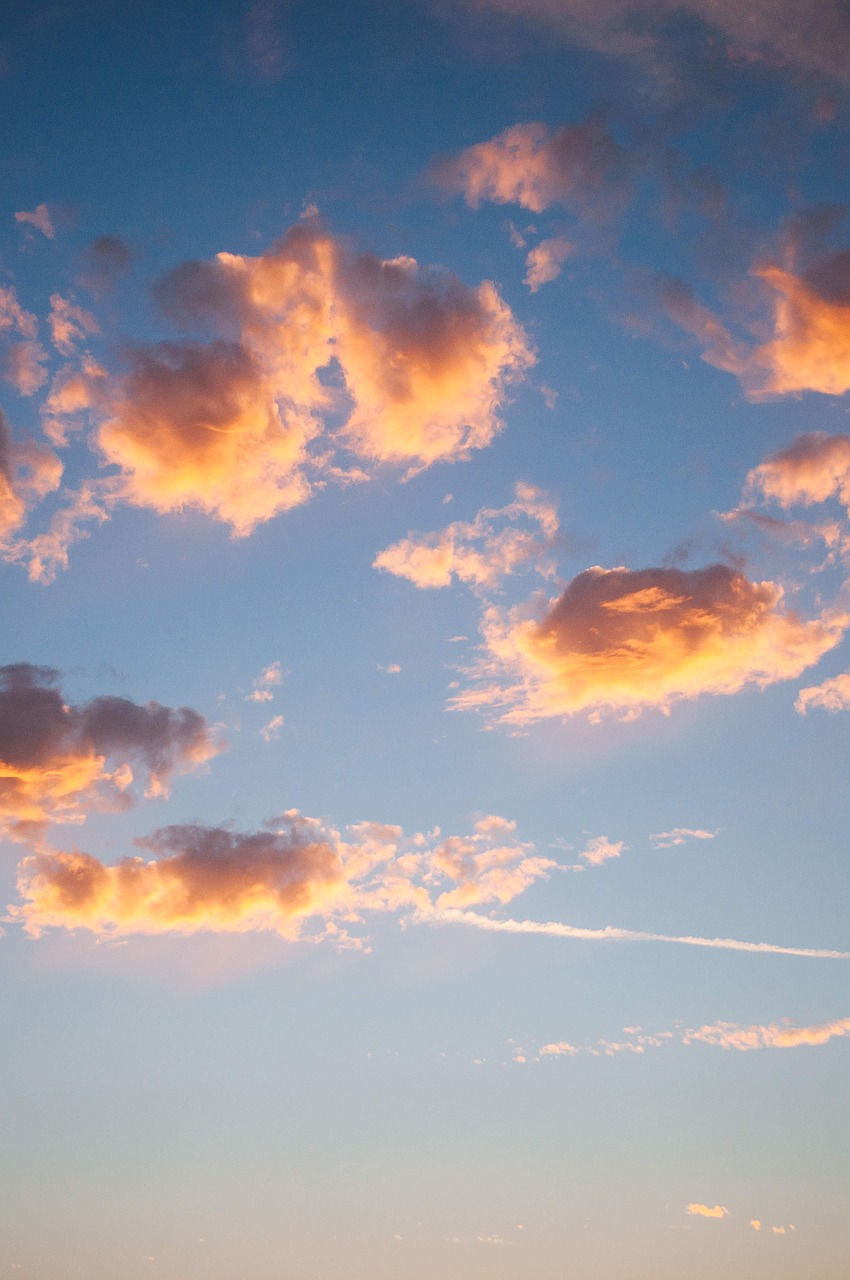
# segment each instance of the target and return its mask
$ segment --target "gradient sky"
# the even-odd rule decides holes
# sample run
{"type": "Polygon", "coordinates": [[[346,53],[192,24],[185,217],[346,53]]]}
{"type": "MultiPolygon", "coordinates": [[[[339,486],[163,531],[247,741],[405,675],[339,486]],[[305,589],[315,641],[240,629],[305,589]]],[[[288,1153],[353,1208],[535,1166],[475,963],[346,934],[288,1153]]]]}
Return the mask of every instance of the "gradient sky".
{"type": "Polygon", "coordinates": [[[850,204],[850,17],[838,0],[275,0],[121,4],[114,0],[8,0],[0,40],[0,570],[5,598],[0,669],[0,849],[3,1058],[0,1273],[42,1280],[471,1280],[841,1280],[850,1254],[847,1086],[850,1032],[846,759],[850,738],[850,204]]]}

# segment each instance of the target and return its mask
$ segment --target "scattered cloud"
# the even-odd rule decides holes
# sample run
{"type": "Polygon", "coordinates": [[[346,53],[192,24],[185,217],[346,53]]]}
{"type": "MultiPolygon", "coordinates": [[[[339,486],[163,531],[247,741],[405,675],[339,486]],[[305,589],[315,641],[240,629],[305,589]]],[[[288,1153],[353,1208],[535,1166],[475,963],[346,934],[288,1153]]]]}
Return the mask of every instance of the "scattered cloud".
{"type": "Polygon", "coordinates": [[[554,280],[560,275],[563,264],[575,251],[575,245],[565,237],[556,237],[542,241],[529,252],[526,259],[526,275],[524,281],[532,293],[537,292],[541,286],[554,280]]]}
{"type": "Polygon", "coordinates": [[[747,1026],[722,1022],[683,1032],[682,1037],[683,1044],[704,1043],[727,1049],[746,1051],[768,1048],[793,1048],[803,1046],[817,1046],[827,1043],[830,1039],[850,1036],[850,1017],[824,1024],[805,1027],[795,1027],[785,1023],[747,1026]]]}
{"type": "Polygon", "coordinates": [[[702,829],[680,828],[674,828],[669,831],[650,835],[650,839],[654,842],[657,848],[668,848],[680,846],[691,840],[697,840],[702,841],[714,839],[719,833],[719,829],[712,831],[702,829]]]}
{"type": "Polygon", "coordinates": [[[16,389],[21,396],[31,396],[46,382],[47,375],[43,365],[48,357],[37,338],[37,324],[36,317],[22,308],[13,287],[0,285],[0,362],[0,375],[16,389]]]}
{"type": "Polygon", "coordinates": [[[850,620],[844,612],[826,611],[809,622],[782,606],[783,589],[774,582],[753,582],[728,566],[718,564],[699,569],[654,568],[643,570],[591,568],[576,576],[557,599],[506,610],[491,605],[481,620],[486,652],[468,673],[473,684],[452,698],[453,709],[485,711],[501,722],[517,724],[587,712],[594,721],[607,712],[631,719],[650,706],[666,712],[675,702],[708,694],[734,694],[749,686],[761,687],[797,676],[839,642],[850,620]]]}
{"type": "Polygon", "coordinates": [[[434,167],[434,179],[444,190],[461,193],[469,206],[476,208],[484,201],[518,205],[532,213],[540,213],[554,205],[591,209],[598,213],[611,206],[615,194],[622,186],[627,165],[625,153],[605,129],[599,116],[592,116],[580,123],[551,130],[544,124],[536,122],[512,125],[490,140],[473,145],[455,156],[443,160],[434,167]]]}
{"type": "Polygon", "coordinates": [[[850,435],[813,432],[800,435],[787,447],[770,456],[747,474],[743,498],[747,504],[760,500],[771,500],[785,510],[795,505],[809,506],[823,502],[836,495],[844,507],[850,510],[850,435]]]}
{"type": "Polygon", "coordinates": [[[281,730],[284,724],[284,716],[281,714],[277,714],[264,726],[260,730],[260,734],[266,743],[270,743],[279,740],[281,730]]]}
{"type": "Polygon", "coordinates": [[[53,239],[55,234],[55,228],[47,203],[41,203],[30,211],[19,211],[14,214],[14,218],[17,223],[37,230],[48,239],[53,239]]]}
{"type": "Polygon", "coordinates": [[[62,474],[62,463],[47,446],[33,441],[15,442],[6,417],[0,409],[0,554],[5,555],[11,545],[7,540],[24,522],[30,508],[59,486],[62,474]]]}
{"type": "Polygon", "coordinates": [[[590,840],[579,856],[590,866],[598,866],[611,859],[618,858],[627,846],[624,841],[614,842],[604,836],[599,836],[590,840]]]}
{"type": "Polygon", "coordinates": [[[712,1207],[699,1203],[692,1203],[687,1205],[686,1209],[686,1213],[693,1216],[699,1216],[711,1219],[722,1219],[729,1216],[729,1211],[725,1206],[716,1205],[712,1207]]]}
{"type": "Polygon", "coordinates": [[[114,288],[119,277],[130,268],[133,256],[129,245],[116,236],[103,235],[96,238],[83,253],[77,280],[79,284],[97,298],[102,298],[114,288]]]}
{"type": "Polygon", "coordinates": [[[842,673],[817,685],[807,687],[801,690],[795,702],[795,709],[801,714],[806,714],[810,707],[819,707],[830,712],[850,710],[850,673],[842,673]]]}
{"type": "Polygon", "coordinates": [[[548,576],[555,572],[550,557],[559,532],[557,509],[549,497],[530,483],[517,482],[513,502],[502,508],[482,508],[471,522],[454,522],[438,533],[425,534],[409,533],[406,538],[381,551],[372,566],[407,579],[420,589],[448,587],[454,579],[468,583],[475,588],[490,589],[497,587],[500,581],[522,567],[532,567],[548,576]],[[515,527],[518,521],[528,521],[533,526],[531,530],[515,527]]]}
{"type": "Polygon", "coordinates": [[[98,332],[99,327],[94,317],[71,301],[58,294],[53,294],[50,299],[51,307],[48,319],[53,344],[62,355],[69,356],[74,353],[77,341],[84,340],[87,336],[98,332]]]}
{"type": "Polygon", "coordinates": [[[174,709],[152,701],[141,705],[122,697],[100,696],[79,707],[66,703],[56,670],[22,663],[0,667],[0,831],[15,840],[40,840],[49,822],[81,823],[90,807],[126,807],[133,799],[132,787],[137,772],[148,796],[165,795],[172,775],[199,766],[223,749],[202,715],[187,707],[174,709]]]}
{"type": "Polygon", "coordinates": [[[280,661],[274,661],[261,672],[254,680],[252,692],[246,696],[245,701],[262,703],[272,701],[274,697],[273,689],[281,684],[283,675],[280,661]]]}

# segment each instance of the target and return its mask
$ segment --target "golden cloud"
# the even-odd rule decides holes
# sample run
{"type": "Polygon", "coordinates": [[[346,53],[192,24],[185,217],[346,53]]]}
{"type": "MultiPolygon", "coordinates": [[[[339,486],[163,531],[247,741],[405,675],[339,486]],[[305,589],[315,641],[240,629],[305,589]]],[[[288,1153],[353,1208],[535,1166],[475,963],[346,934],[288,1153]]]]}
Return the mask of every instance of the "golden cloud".
{"type": "Polygon", "coordinates": [[[216,742],[203,716],[188,707],[174,709],[152,701],[142,706],[122,697],[99,697],[79,707],[67,704],[58,685],[59,672],[23,663],[0,667],[0,833],[17,840],[38,840],[50,822],[81,822],[90,807],[122,807],[131,802],[135,771],[139,772],[148,796],[165,795],[171,774],[198,766],[221,750],[223,744],[216,742]]]}
{"type": "Polygon", "coordinates": [[[477,588],[492,588],[519,568],[532,566],[545,575],[555,572],[549,558],[560,528],[557,510],[551,499],[537,487],[525,482],[515,484],[513,502],[502,508],[480,510],[471,522],[454,522],[438,533],[427,534],[409,533],[406,538],[380,552],[373,563],[374,567],[411,581],[418,589],[448,587],[454,578],[477,588]],[[536,529],[515,528],[516,521],[528,520],[536,529]]]}
{"type": "Polygon", "coordinates": [[[481,624],[487,651],[470,673],[475,683],[452,698],[454,709],[480,709],[507,723],[529,723],[543,718],[588,712],[593,720],[606,712],[629,718],[652,706],[666,712],[673,703],[707,694],[730,694],[796,677],[839,642],[850,621],[848,614],[830,610],[809,621],[782,607],[783,588],[772,582],[755,583],[726,565],[715,565],[693,571],[659,568],[641,570],[590,568],[573,579],[560,597],[549,602],[542,617],[525,608],[507,610],[489,607],[481,624]]]}

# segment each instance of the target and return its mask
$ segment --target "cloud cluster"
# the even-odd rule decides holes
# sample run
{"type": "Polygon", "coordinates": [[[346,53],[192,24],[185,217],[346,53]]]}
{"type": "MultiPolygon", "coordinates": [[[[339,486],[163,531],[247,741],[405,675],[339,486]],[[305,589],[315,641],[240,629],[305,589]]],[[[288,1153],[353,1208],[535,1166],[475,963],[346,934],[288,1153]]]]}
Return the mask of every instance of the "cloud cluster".
{"type": "Polygon", "coordinates": [[[203,716],[188,707],[175,709],[152,701],[141,705],[125,698],[102,695],[78,707],[67,703],[59,685],[59,673],[52,669],[21,663],[0,667],[0,833],[17,840],[40,840],[49,822],[82,822],[89,807],[122,807],[130,802],[137,773],[149,797],[164,794],[173,773],[200,765],[221,750],[203,716]]]}
{"type": "MultiPolygon", "coordinates": [[[[87,413],[95,418],[92,446],[116,473],[103,480],[99,494],[108,508],[121,501],[167,513],[193,507],[229,524],[234,536],[246,536],[259,524],[308,500],[318,485],[367,479],[368,469],[384,464],[403,467],[408,475],[440,461],[457,461],[489,443],[499,429],[509,385],[534,361],[526,336],[490,281],[471,289],[447,271],[421,267],[409,257],[386,260],[358,252],[313,222],[291,228],[267,253],[254,257],[220,252],[213,260],[184,263],[160,281],[154,293],[167,316],[190,337],[126,348],[124,370],[110,377],[86,354],[57,374],[45,407],[45,430],[60,445],[87,413]]],[[[58,296],[53,298],[53,339],[65,354],[94,326],[93,316],[58,296]]]]}
{"type": "Polygon", "coordinates": [[[342,945],[365,946],[364,940],[350,934],[348,926],[361,922],[365,913],[405,909],[425,912],[453,904],[506,903],[558,864],[535,855],[532,847],[516,838],[514,823],[493,815],[478,820],[471,835],[442,837],[439,830],[406,839],[400,827],[368,822],[354,824],[343,833],[291,810],[256,833],[238,833],[224,827],[192,825],[167,827],[136,843],[151,857],[132,856],[110,866],[82,851],[63,852],[42,848],[20,863],[19,887],[24,904],[11,910],[32,934],[49,927],[84,928],[102,934],[274,931],[284,938],[328,938],[342,945]]]}
{"type": "MultiPolygon", "coordinates": [[[[625,154],[595,115],[579,124],[567,125],[553,131],[540,122],[513,125],[491,139],[474,145],[439,163],[434,169],[435,181],[444,189],[462,194],[470,207],[477,207],[484,201],[516,205],[538,214],[554,205],[601,209],[622,183],[625,166],[625,154]]],[[[549,241],[550,249],[556,254],[565,248],[566,242],[549,241]]]]}
{"type": "Polygon", "coordinates": [[[406,538],[380,552],[373,563],[374,567],[411,581],[418,589],[448,587],[455,578],[476,588],[492,589],[519,568],[531,566],[548,576],[554,572],[550,557],[559,532],[557,508],[546,494],[532,484],[517,482],[513,502],[502,508],[482,508],[471,522],[454,522],[440,532],[428,534],[409,533],[406,538]],[[518,521],[526,521],[533,526],[531,530],[516,527],[518,521]]]}
{"type": "Polygon", "coordinates": [[[850,511],[850,436],[842,434],[829,435],[823,431],[801,434],[787,447],[770,456],[748,473],[743,500],[748,503],[761,499],[772,501],[784,509],[797,505],[807,506],[823,502],[834,496],[850,511]]]}
{"type": "Polygon", "coordinates": [[[587,712],[593,720],[608,712],[629,719],[648,707],[667,711],[674,702],[710,694],[730,694],[796,677],[840,641],[850,617],[836,610],[807,621],[782,605],[783,589],[773,582],[754,582],[728,566],[718,564],[699,569],[654,568],[643,570],[591,568],[573,578],[559,598],[549,601],[540,617],[538,608],[486,609],[481,625],[487,651],[470,671],[474,683],[452,699],[454,709],[479,709],[506,723],[518,724],[587,712]]]}

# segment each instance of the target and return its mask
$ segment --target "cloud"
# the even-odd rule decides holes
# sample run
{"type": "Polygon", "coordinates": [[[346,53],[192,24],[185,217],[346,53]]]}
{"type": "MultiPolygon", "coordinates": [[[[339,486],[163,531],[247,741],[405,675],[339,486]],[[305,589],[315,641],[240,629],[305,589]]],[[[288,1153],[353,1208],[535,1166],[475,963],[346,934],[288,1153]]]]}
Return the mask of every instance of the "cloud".
{"type": "Polygon", "coordinates": [[[806,714],[810,707],[820,707],[832,713],[850,709],[850,673],[843,673],[814,686],[810,686],[801,690],[795,703],[795,709],[801,714],[806,714]]]}
{"type": "MultiPolygon", "coordinates": [[[[166,512],[195,508],[229,524],[235,537],[246,536],[259,524],[308,500],[317,485],[367,479],[362,463],[403,465],[411,474],[438,461],[457,461],[489,443],[501,426],[500,412],[510,383],[534,360],[524,334],[490,281],[471,289],[447,272],[402,257],[388,261],[355,251],[313,223],[295,226],[265,254],[252,258],[220,252],[213,261],[185,263],[159,282],[155,293],[166,314],[182,328],[205,335],[127,348],[125,370],[109,378],[89,358],[57,375],[45,409],[45,428],[56,443],[63,443],[85,412],[94,418],[93,448],[120,473],[103,496],[108,506],[121,501],[166,512]]],[[[60,316],[59,339],[66,350],[88,325],[85,312],[65,307],[60,316]]]]}
{"type": "Polygon", "coordinates": [[[686,1214],[694,1216],[699,1216],[711,1219],[722,1219],[729,1216],[729,1210],[725,1207],[718,1205],[712,1207],[699,1203],[691,1203],[686,1206],[686,1214]]]}
{"type": "Polygon", "coordinates": [[[78,283],[96,297],[102,297],[114,288],[118,278],[122,273],[128,270],[132,262],[132,252],[129,245],[116,236],[102,235],[96,238],[82,255],[81,267],[77,277],[78,283]]]}
{"type": "Polygon", "coordinates": [[[271,930],[287,938],[329,939],[337,945],[366,947],[366,940],[350,933],[350,927],[374,912],[433,911],[441,902],[507,902],[557,864],[534,856],[532,847],[514,836],[515,824],[491,815],[478,821],[472,835],[442,837],[438,831],[406,838],[400,827],[372,822],[355,823],[343,833],[292,809],[259,831],[243,834],[224,827],[194,825],[169,827],[135,843],[153,857],[133,856],[110,866],[79,850],[63,852],[42,848],[21,863],[19,887],[24,904],[10,909],[32,934],[49,927],[85,928],[99,934],[271,930]]]}
{"type": "Polygon", "coordinates": [[[23,396],[31,396],[46,382],[47,375],[42,366],[47,357],[37,338],[37,322],[35,316],[22,308],[13,287],[0,285],[0,334],[3,344],[0,354],[0,375],[13,386],[23,396]],[[15,334],[19,340],[9,341],[15,334]]]}
{"type": "Polygon", "coordinates": [[[252,693],[246,696],[245,700],[259,703],[272,701],[274,697],[272,688],[281,684],[283,676],[280,661],[275,661],[263,670],[254,680],[252,693]]]}
{"type": "Polygon", "coordinates": [[[598,116],[591,116],[580,124],[563,126],[553,132],[543,123],[536,122],[513,125],[491,139],[474,145],[435,165],[434,180],[445,190],[462,193],[468,205],[476,209],[484,200],[504,204],[517,204],[528,211],[539,214],[553,205],[563,205],[602,213],[622,186],[626,162],[625,153],[607,132],[598,116]]]}
{"type": "Polygon", "coordinates": [[[528,253],[526,260],[526,274],[524,282],[533,294],[543,285],[556,279],[560,274],[563,264],[575,251],[575,245],[565,237],[556,237],[542,241],[528,253]]]}
{"type": "Polygon", "coordinates": [[[284,724],[284,716],[281,714],[277,714],[264,726],[258,731],[267,744],[280,739],[280,732],[284,724]]]}
{"type": "Polygon", "coordinates": [[[94,440],[105,461],[120,468],[123,480],[122,499],[163,513],[195,507],[230,524],[234,536],[246,536],[262,521],[307,501],[312,489],[303,472],[307,445],[318,428],[308,413],[279,408],[274,386],[254,356],[241,344],[217,341],[210,344],[164,343],[132,352],[130,368],[113,391],[106,420],[99,426],[94,440]]]}
{"type": "Polygon", "coordinates": [[[46,584],[53,582],[59,569],[68,568],[69,547],[75,542],[90,536],[86,525],[92,522],[103,523],[108,520],[113,503],[114,485],[110,480],[85,480],[77,491],[66,492],[68,503],[52,515],[47,530],[30,538],[17,538],[0,545],[0,553],[9,563],[20,563],[26,565],[30,581],[46,584]]]}
{"type": "Polygon", "coordinates": [[[850,436],[842,434],[830,435],[824,431],[801,434],[787,447],[770,456],[748,473],[744,494],[746,503],[761,499],[773,500],[783,509],[796,505],[810,506],[837,496],[845,507],[850,511],[850,436]]]}
{"type": "Polygon", "coordinates": [[[539,489],[525,482],[517,482],[513,502],[502,508],[480,510],[472,522],[454,522],[438,533],[427,534],[409,533],[407,537],[382,551],[373,562],[373,567],[407,579],[420,589],[448,587],[454,578],[478,588],[495,588],[503,578],[523,567],[532,566],[547,575],[555,571],[549,558],[559,531],[557,509],[549,497],[539,489]],[[530,530],[512,527],[519,520],[527,520],[538,528],[530,530]],[[498,528],[504,522],[510,522],[507,528],[498,528]]]}
{"type": "Polygon", "coordinates": [[[9,536],[23,524],[30,507],[59,486],[63,467],[58,458],[47,446],[32,441],[15,443],[5,415],[0,409],[0,554],[7,554],[9,536]]]}
{"type": "Polygon", "coordinates": [[[54,239],[55,229],[48,206],[44,203],[40,203],[33,211],[19,211],[14,214],[14,218],[17,223],[37,229],[48,239],[54,239]]]}
{"type": "Polygon", "coordinates": [[[568,39],[608,55],[632,57],[651,64],[665,48],[664,23],[686,13],[718,31],[725,40],[727,57],[791,67],[843,81],[850,82],[850,19],[842,0],[761,0],[760,4],[743,6],[736,0],[595,0],[591,6],[586,0],[467,0],[474,7],[495,8],[518,17],[540,20],[568,39]]]}
{"type": "Polygon", "coordinates": [[[699,570],[656,568],[642,570],[591,568],[572,579],[560,597],[540,606],[505,610],[492,606],[485,611],[481,627],[487,651],[469,672],[474,683],[451,699],[452,708],[483,710],[503,722],[518,724],[587,712],[593,720],[608,712],[629,719],[651,706],[666,712],[675,702],[708,694],[730,694],[796,677],[838,643],[850,621],[848,614],[827,611],[809,622],[782,607],[783,589],[773,582],[753,582],[728,566],[717,564],[699,570]]]}
{"type": "Polygon", "coordinates": [[[657,848],[667,848],[680,846],[690,840],[698,840],[702,841],[714,839],[719,833],[719,829],[714,831],[710,831],[702,829],[674,828],[670,831],[652,834],[649,838],[655,843],[657,848]]]}
{"type": "Polygon", "coordinates": [[[76,341],[85,339],[87,335],[99,332],[98,323],[91,314],[59,294],[53,294],[50,299],[51,309],[48,319],[53,344],[61,354],[68,356],[74,353],[76,341]]]}
{"type": "Polygon", "coordinates": [[[605,836],[599,836],[590,840],[579,856],[590,866],[598,866],[611,859],[619,857],[628,846],[623,841],[613,842],[605,836]]]}
{"type": "Polygon", "coordinates": [[[844,287],[832,296],[825,295],[812,278],[806,279],[772,264],[756,268],[753,274],[764,281],[775,294],[773,338],[752,353],[748,375],[750,397],[757,398],[795,394],[808,390],[838,396],[850,389],[850,294],[847,289],[850,253],[845,252],[818,266],[818,276],[829,283],[839,281],[844,287]]]}
{"type": "Polygon", "coordinates": [[[12,839],[38,839],[49,822],[81,822],[90,807],[123,807],[132,801],[131,789],[137,771],[149,796],[165,795],[171,775],[200,765],[221,750],[203,716],[188,707],[175,709],[151,701],[142,706],[122,697],[100,696],[81,706],[68,705],[59,686],[59,673],[52,669],[23,663],[0,667],[0,831],[12,839]]]}
{"type": "Polygon", "coordinates": [[[748,1051],[769,1048],[794,1048],[804,1046],[821,1046],[831,1039],[850,1036],[850,1017],[815,1026],[795,1027],[786,1023],[744,1026],[733,1023],[721,1022],[682,1032],[683,1044],[703,1043],[726,1049],[748,1051]]]}

